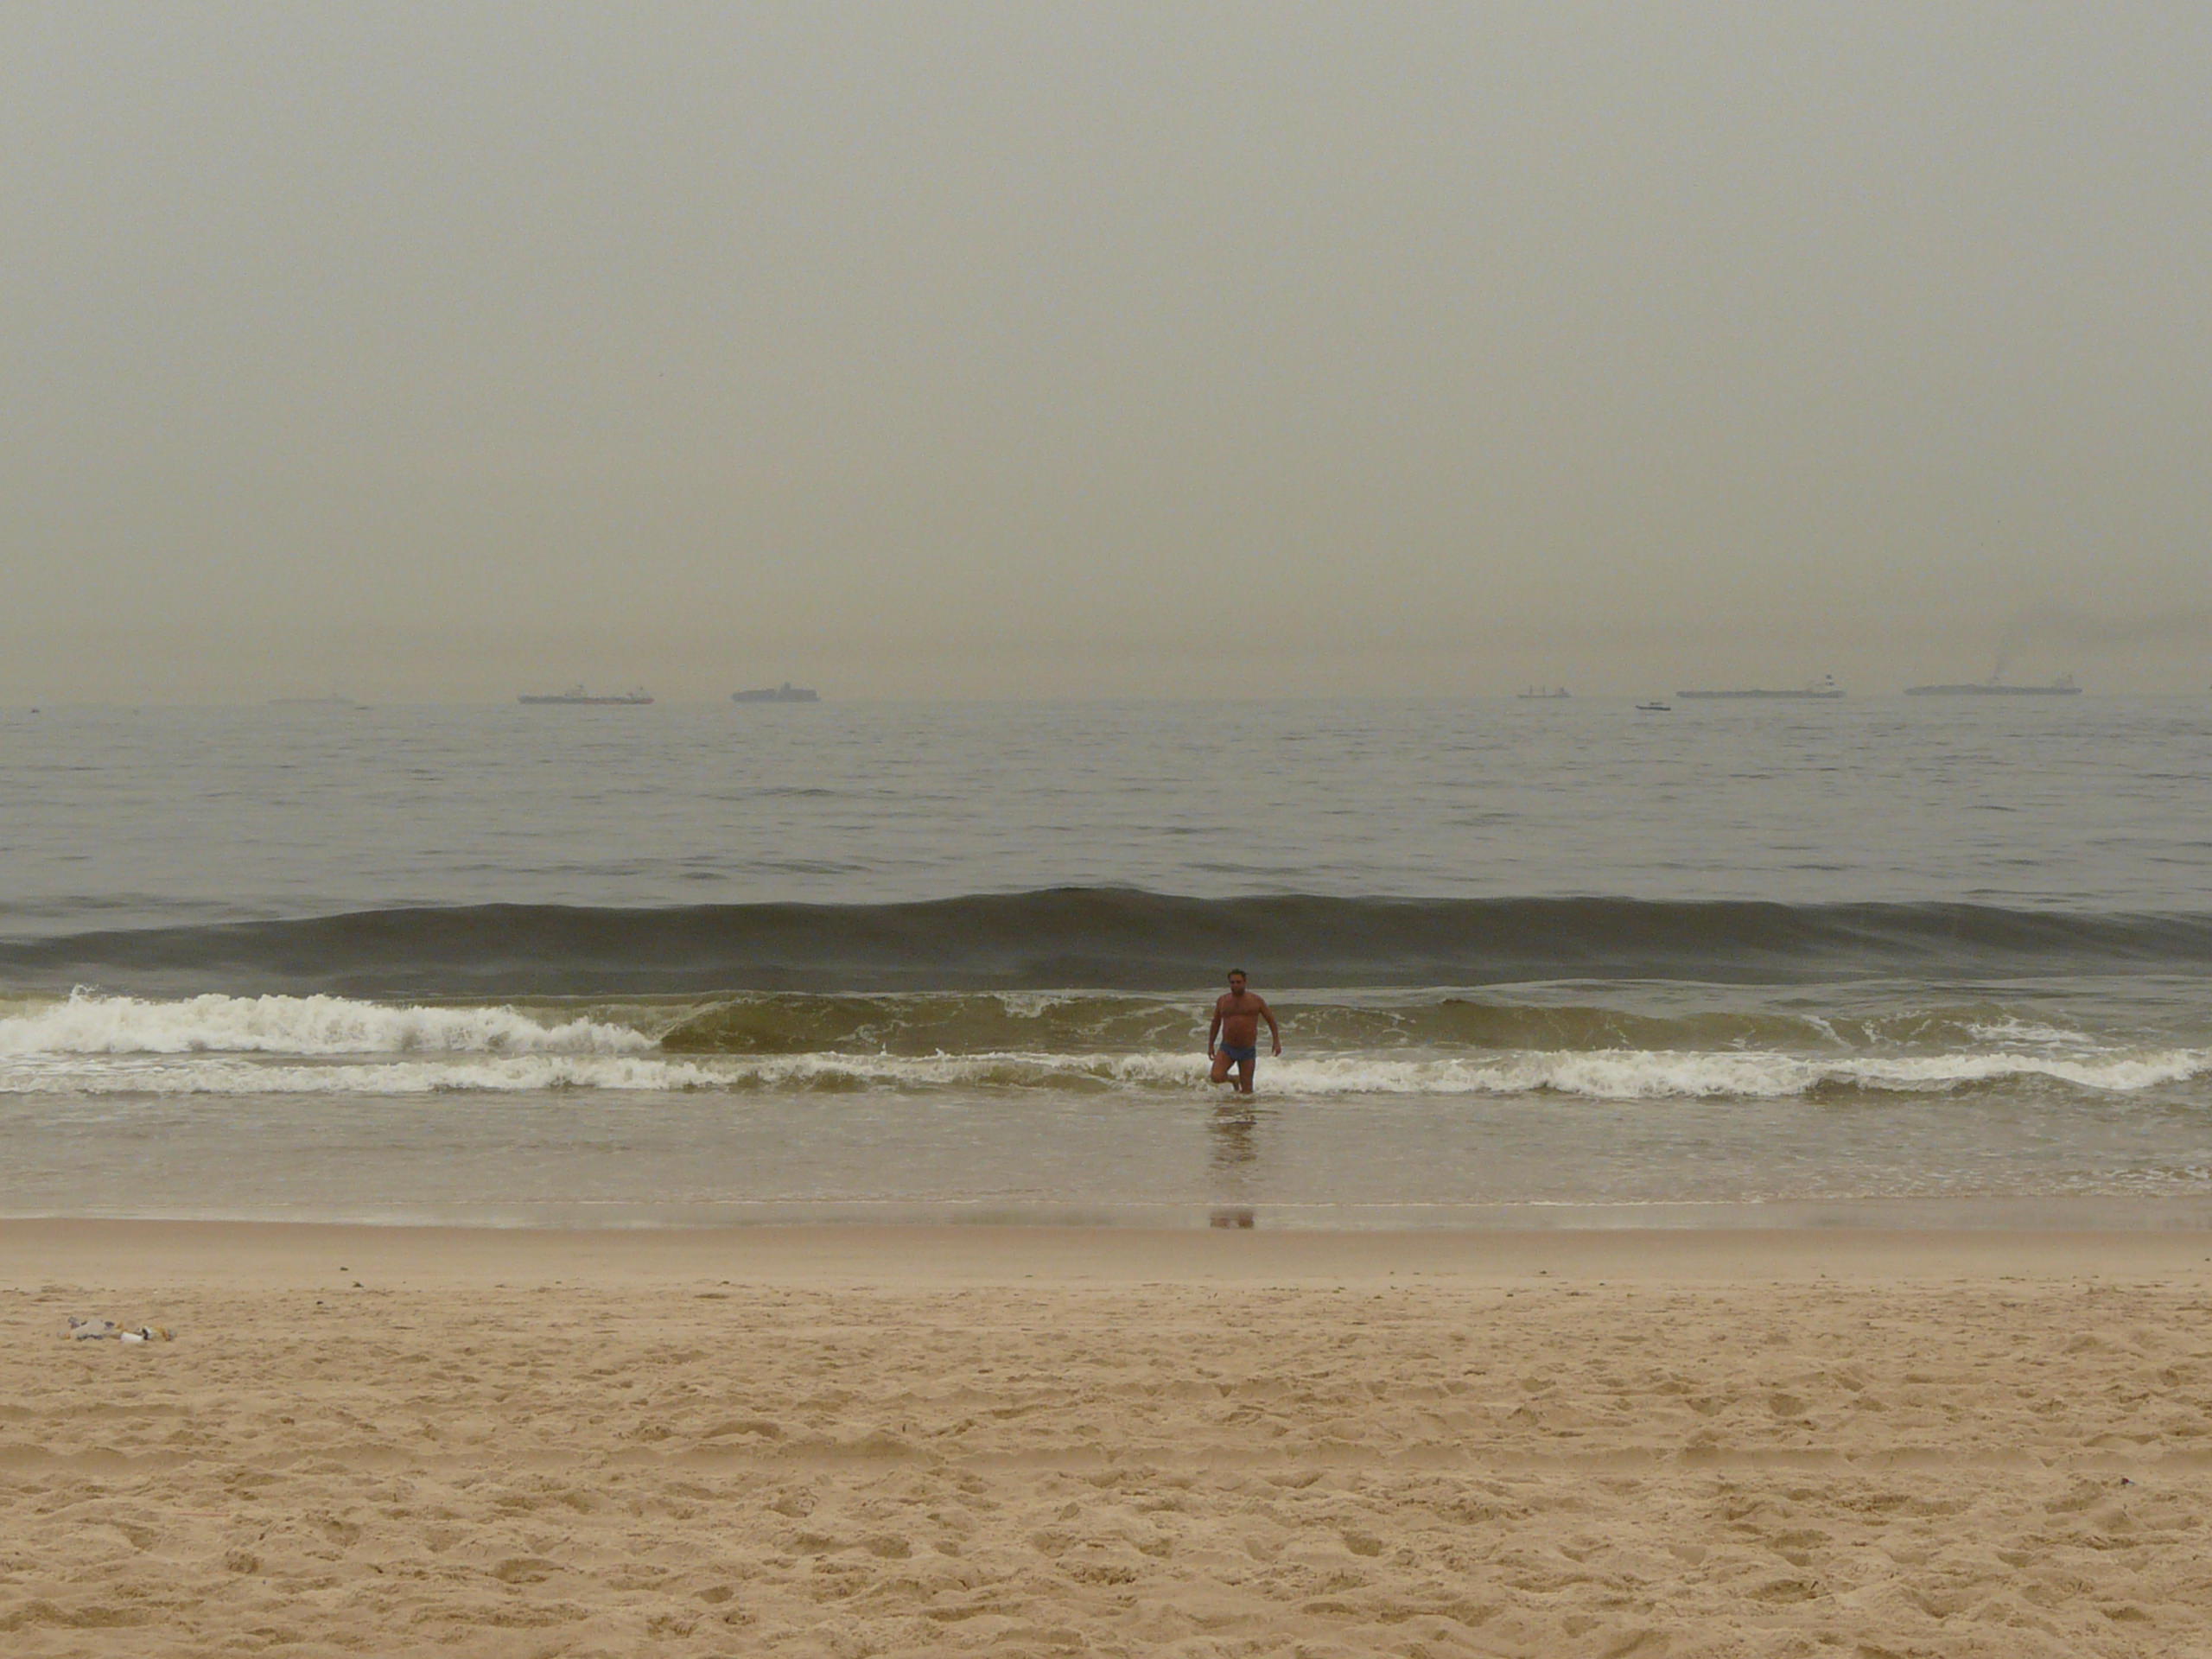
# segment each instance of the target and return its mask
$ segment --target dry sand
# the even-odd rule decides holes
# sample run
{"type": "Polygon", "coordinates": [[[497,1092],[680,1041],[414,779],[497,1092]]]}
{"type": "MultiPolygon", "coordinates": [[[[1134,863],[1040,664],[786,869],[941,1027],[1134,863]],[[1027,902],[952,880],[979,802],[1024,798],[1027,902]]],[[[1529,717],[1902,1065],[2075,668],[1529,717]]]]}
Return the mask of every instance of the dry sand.
{"type": "Polygon", "coordinates": [[[2202,1234],[1612,1233],[1363,1236],[846,1229],[598,1235],[18,1222],[0,1226],[0,1654],[373,1654],[1988,1655],[2212,1655],[2212,1237],[2202,1234]],[[65,1340],[71,1312],[169,1325],[177,1339],[140,1348],[65,1340]]]}

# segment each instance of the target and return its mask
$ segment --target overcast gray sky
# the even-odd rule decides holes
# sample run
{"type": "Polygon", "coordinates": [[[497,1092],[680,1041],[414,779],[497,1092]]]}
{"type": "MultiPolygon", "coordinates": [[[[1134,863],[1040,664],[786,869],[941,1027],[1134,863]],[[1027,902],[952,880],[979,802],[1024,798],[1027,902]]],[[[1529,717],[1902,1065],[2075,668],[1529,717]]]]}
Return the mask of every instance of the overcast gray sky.
{"type": "Polygon", "coordinates": [[[1595,691],[1838,677],[1870,693],[1929,676],[2075,671],[2095,690],[2201,690],[2212,680],[2211,7],[2201,3],[1347,4],[15,3],[0,6],[0,696],[229,698],[340,689],[367,697],[501,697],[578,678],[694,698],[790,677],[841,696],[1498,692],[1537,679],[1595,691]]]}

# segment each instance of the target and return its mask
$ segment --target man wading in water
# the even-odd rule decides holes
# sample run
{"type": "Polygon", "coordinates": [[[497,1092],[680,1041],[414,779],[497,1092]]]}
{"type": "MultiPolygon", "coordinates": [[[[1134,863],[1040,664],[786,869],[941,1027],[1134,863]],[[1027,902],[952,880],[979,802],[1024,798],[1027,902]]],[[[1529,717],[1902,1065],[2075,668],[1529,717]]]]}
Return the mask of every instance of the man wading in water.
{"type": "Polygon", "coordinates": [[[1236,1069],[1236,1091],[1251,1094],[1257,1056],[1257,1034],[1260,1022],[1264,1019],[1272,1036],[1271,1055],[1280,1057],[1282,1052],[1277,1020],[1262,999],[1249,992],[1244,971],[1237,969],[1228,975],[1229,991],[1215,1003],[1208,1039],[1208,1052],[1211,1065],[1211,1082],[1216,1084],[1229,1081],[1232,1065],[1236,1069]]]}

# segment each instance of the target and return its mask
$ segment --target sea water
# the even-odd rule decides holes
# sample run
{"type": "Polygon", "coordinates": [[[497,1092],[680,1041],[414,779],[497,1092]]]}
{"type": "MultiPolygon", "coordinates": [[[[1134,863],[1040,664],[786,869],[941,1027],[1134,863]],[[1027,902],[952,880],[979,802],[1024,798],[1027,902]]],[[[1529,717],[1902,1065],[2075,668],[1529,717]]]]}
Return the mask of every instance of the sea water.
{"type": "Polygon", "coordinates": [[[2203,779],[2212,701],[2082,698],[1701,705],[1655,716],[1610,701],[473,708],[55,709],[0,713],[0,1213],[656,1224],[744,1219],[938,1217],[1337,1226],[1889,1217],[2150,1224],[2212,1218],[2212,832],[2203,779]],[[1205,1084],[1206,1012],[1232,965],[1275,1006],[1286,1047],[1244,1102],[1205,1084]]]}

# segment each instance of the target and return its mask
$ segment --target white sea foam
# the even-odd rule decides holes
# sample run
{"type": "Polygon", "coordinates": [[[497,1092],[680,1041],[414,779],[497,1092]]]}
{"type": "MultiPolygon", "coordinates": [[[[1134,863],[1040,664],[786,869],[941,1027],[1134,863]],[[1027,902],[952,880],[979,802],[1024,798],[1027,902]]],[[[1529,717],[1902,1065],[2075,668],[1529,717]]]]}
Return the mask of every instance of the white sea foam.
{"type": "Polygon", "coordinates": [[[2082,1033],[2012,1017],[1997,1020],[1971,1025],[1967,1028],[1969,1036],[1980,1041],[2058,1046],[2082,1046],[2093,1040],[2082,1033]]]}
{"type": "MultiPolygon", "coordinates": [[[[927,1058],[833,1054],[671,1059],[641,1054],[573,1053],[423,1054],[419,1058],[301,1065],[233,1058],[167,1058],[141,1054],[46,1052],[0,1065],[0,1094],[186,1095],[353,1094],[385,1096],[482,1091],[721,1090],[747,1092],[1100,1088],[1201,1090],[1207,1069],[1203,1057],[1185,1052],[1087,1056],[1018,1052],[927,1058]]],[[[1908,1057],[1810,1058],[1775,1052],[1641,1051],[1539,1051],[1441,1059],[1350,1055],[1272,1062],[1262,1072],[1265,1091],[1279,1097],[1556,1095],[1604,1100],[1797,1097],[1825,1086],[1933,1094],[1967,1085],[2043,1079],[2104,1092],[2131,1093],[2212,1072],[2212,1051],[2173,1049],[2080,1058],[2009,1052],[1908,1057]]]]}
{"type": "Polygon", "coordinates": [[[653,1039],[634,1029],[578,1019],[550,1025],[505,1007],[446,1007],[387,1005],[329,995],[238,997],[213,995],[164,1001],[78,991],[68,999],[0,1018],[0,1057],[111,1054],[258,1053],[320,1056],[427,1053],[633,1053],[652,1049],[653,1039]]]}
{"type": "Polygon", "coordinates": [[[2133,1092],[2212,1071],[2212,1052],[2177,1050],[2088,1059],[2064,1059],[2034,1054],[1976,1053],[1912,1057],[1828,1058],[1755,1052],[1531,1052],[1482,1058],[1392,1064],[1352,1059],[1325,1059],[1281,1065],[1271,1073],[1271,1086],[1299,1094],[1513,1094],[1544,1092],[1606,1100],[1738,1097],[1787,1099],[1829,1085],[1913,1093],[1939,1092],[1972,1084],[2044,1078],[2102,1091],[2133,1092]]]}
{"type": "Polygon", "coordinates": [[[246,1096],[294,1094],[403,1096],[462,1092],[531,1092],[575,1090],[659,1092],[728,1086],[728,1078],[701,1066],[645,1058],[588,1055],[521,1056],[298,1065],[230,1059],[90,1058],[67,1065],[48,1060],[0,1065],[0,1094],[69,1092],[74,1094],[246,1096]]]}
{"type": "MultiPolygon", "coordinates": [[[[1269,1091],[1304,1096],[1386,1095],[1507,1095],[1544,1092],[1609,1100],[1727,1097],[1793,1098],[1831,1084],[1904,1092],[1938,1092],[1965,1084],[2043,1077],[2101,1091],[2133,1092],[2212,1071],[2212,1052],[2180,1049],[2086,1059],[2001,1052],[1910,1057],[1816,1058],[1761,1052],[1601,1051],[1531,1051],[1465,1058],[1414,1060],[1349,1056],[1274,1062],[1264,1073],[1269,1091]]],[[[1182,1056],[1144,1055],[1103,1062],[1096,1071],[1116,1080],[1160,1084],[1204,1074],[1203,1061],[1182,1056]]]]}
{"type": "Polygon", "coordinates": [[[1075,1003],[1078,999],[1066,993],[1043,991],[1001,991],[991,994],[1010,1016],[1019,1019],[1035,1020],[1053,1010],[1075,1003]]]}

